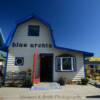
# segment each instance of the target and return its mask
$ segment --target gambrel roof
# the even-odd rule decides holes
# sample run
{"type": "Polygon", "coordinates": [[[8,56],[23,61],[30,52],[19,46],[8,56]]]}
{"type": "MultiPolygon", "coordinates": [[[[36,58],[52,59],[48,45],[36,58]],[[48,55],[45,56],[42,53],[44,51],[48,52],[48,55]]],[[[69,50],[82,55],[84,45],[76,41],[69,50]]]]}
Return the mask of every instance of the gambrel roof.
{"type": "Polygon", "coordinates": [[[13,30],[9,35],[7,39],[5,44],[0,48],[4,50],[5,50],[9,48],[10,45],[13,38],[15,32],[18,26],[23,23],[31,19],[36,19],[43,23],[44,24],[50,29],[52,41],[53,47],[59,49],[69,51],[82,53],[84,56],[93,56],[93,53],[79,50],[71,49],[72,48],[67,48],[56,45],[55,40],[53,35],[53,31],[50,24],[49,24],[45,21],[39,17],[32,15],[27,17],[26,17],[16,23],[14,29],[13,30]]]}

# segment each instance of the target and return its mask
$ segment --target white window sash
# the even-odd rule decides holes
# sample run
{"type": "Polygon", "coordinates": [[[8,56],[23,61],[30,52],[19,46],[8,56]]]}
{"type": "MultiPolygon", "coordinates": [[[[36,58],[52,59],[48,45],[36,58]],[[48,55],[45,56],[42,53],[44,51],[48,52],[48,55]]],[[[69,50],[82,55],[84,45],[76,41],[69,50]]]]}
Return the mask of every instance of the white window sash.
{"type": "Polygon", "coordinates": [[[73,63],[74,57],[59,57],[60,59],[61,64],[60,68],[61,66],[61,71],[73,71],[74,70],[73,65],[74,61],[73,63]],[[62,59],[65,58],[70,58],[71,60],[71,70],[63,70],[63,64],[62,59]]]}
{"type": "Polygon", "coordinates": [[[74,67],[73,69],[74,61],[73,63],[74,58],[72,56],[71,59],[71,69],[73,72],[74,67]]]}
{"type": "Polygon", "coordinates": [[[61,72],[63,70],[62,63],[62,57],[60,58],[61,64],[61,72]]]}

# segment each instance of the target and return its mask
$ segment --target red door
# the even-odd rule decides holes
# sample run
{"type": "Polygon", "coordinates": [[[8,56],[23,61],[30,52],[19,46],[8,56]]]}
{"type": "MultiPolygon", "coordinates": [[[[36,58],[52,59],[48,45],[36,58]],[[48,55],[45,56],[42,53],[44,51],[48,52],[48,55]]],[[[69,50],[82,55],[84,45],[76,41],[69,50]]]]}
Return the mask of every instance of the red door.
{"type": "Polygon", "coordinates": [[[51,54],[43,53],[45,54],[41,53],[40,56],[40,81],[43,82],[52,82],[53,80],[53,54],[51,54]]]}

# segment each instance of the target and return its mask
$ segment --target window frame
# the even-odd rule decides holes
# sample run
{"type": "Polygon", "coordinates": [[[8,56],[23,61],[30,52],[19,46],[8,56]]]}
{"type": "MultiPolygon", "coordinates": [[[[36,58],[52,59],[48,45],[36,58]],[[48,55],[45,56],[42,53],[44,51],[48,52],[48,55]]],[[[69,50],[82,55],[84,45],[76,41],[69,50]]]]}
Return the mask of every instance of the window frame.
{"type": "MultiPolygon", "coordinates": [[[[74,63],[76,63],[74,61],[75,60],[75,57],[56,57],[56,59],[60,59],[60,70],[58,68],[57,71],[66,72],[66,71],[74,71],[74,63]],[[70,58],[71,59],[71,70],[65,70],[63,69],[63,58],[70,58]]],[[[56,62],[56,67],[59,67],[57,66],[57,62],[56,62]]],[[[56,60],[57,61],[57,60],[56,60]]]]}

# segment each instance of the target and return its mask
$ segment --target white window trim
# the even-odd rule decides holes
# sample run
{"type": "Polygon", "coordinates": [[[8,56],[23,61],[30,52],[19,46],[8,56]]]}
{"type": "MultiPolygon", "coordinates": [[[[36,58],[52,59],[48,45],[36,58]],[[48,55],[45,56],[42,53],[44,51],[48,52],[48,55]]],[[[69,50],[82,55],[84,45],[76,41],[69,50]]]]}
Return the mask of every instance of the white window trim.
{"type": "Polygon", "coordinates": [[[74,64],[73,59],[74,61],[74,57],[57,57],[60,58],[61,66],[60,65],[61,70],[59,71],[74,71],[74,65],[73,67],[74,64]],[[64,58],[71,58],[71,70],[63,70],[63,65],[62,62],[63,64],[62,59],[64,58]]]}

